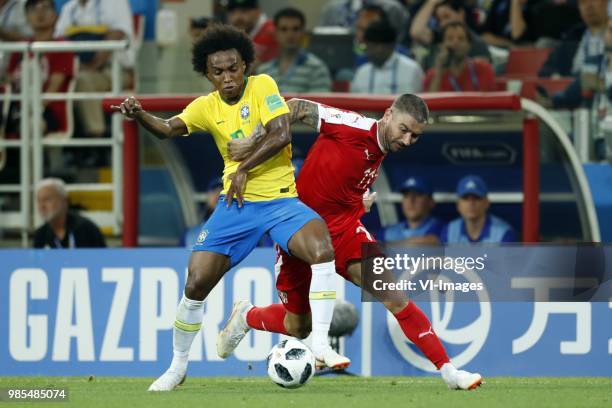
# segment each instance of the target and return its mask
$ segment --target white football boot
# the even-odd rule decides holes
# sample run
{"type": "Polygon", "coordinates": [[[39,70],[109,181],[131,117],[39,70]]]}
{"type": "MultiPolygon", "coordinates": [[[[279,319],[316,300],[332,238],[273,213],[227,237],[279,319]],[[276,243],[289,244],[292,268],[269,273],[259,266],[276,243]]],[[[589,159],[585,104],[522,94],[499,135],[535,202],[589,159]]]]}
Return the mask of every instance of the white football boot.
{"type": "Polygon", "coordinates": [[[450,389],[461,390],[471,390],[475,389],[481,385],[483,381],[482,376],[477,373],[472,373],[462,370],[457,370],[451,363],[447,363],[442,366],[440,370],[442,378],[450,389]]]}
{"type": "Polygon", "coordinates": [[[216,344],[218,355],[222,358],[226,358],[230,356],[250,329],[246,322],[246,314],[253,306],[249,301],[239,301],[234,303],[231,315],[226,324],[226,325],[218,335],[216,344]]]}
{"type": "Polygon", "coordinates": [[[327,367],[333,370],[339,370],[346,369],[351,364],[351,360],[345,356],[339,354],[328,345],[324,350],[320,351],[314,352],[316,360],[316,368],[321,369],[327,367]]]}
{"type": "Polygon", "coordinates": [[[152,383],[148,389],[148,391],[156,391],[154,392],[162,391],[172,391],[178,386],[183,384],[186,378],[186,364],[183,369],[178,369],[172,366],[163,374],[155,381],[152,383]]]}

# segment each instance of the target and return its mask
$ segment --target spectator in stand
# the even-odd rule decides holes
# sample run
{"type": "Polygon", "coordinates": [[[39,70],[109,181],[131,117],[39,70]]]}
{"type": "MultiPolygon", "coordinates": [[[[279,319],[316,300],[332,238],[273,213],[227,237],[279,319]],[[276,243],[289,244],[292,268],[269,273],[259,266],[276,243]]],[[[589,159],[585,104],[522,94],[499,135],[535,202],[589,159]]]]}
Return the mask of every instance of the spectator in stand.
{"type": "Polygon", "coordinates": [[[252,68],[256,68],[259,63],[268,61],[278,56],[278,46],[274,32],[274,24],[259,7],[257,0],[228,0],[227,9],[228,23],[246,32],[252,40],[254,45],[256,61],[252,68]]]}
{"type": "MultiPolygon", "coordinates": [[[[191,69],[189,69],[180,73],[182,80],[183,78],[182,84],[185,84],[185,89],[179,89],[175,83],[173,86],[173,90],[177,92],[189,92],[194,89],[200,89],[204,93],[208,93],[214,90],[212,85],[208,79],[200,74],[191,69]]],[[[211,23],[211,20],[206,17],[201,17],[197,18],[191,18],[189,26],[189,36],[192,41],[192,45],[196,44],[202,37],[205,31],[211,23]]]]}
{"type": "Polygon", "coordinates": [[[26,23],[22,0],[0,0],[0,41],[21,41],[32,35],[26,23]]]}
{"type": "MultiPolygon", "coordinates": [[[[375,21],[389,21],[388,17],[385,11],[381,6],[373,4],[365,5],[358,13],[354,29],[354,42],[356,58],[356,67],[359,67],[368,61],[365,51],[364,33],[368,26],[375,21]]],[[[397,43],[394,50],[403,55],[409,56],[409,50],[401,44],[397,43]]]]}
{"type": "MultiPolygon", "coordinates": [[[[21,41],[28,37],[32,34],[26,22],[22,0],[0,0],[0,41],[21,41]]],[[[0,52],[0,80],[3,80],[5,75],[8,62],[8,58],[0,52]]]]}
{"type": "MultiPolygon", "coordinates": [[[[66,92],[74,73],[74,54],[69,52],[47,53],[42,54],[40,62],[43,86],[42,91],[51,93],[58,92],[66,92]]],[[[33,31],[32,41],[52,41],[56,21],[58,17],[52,0],[27,0],[25,4],[25,13],[28,26],[33,31]]],[[[66,109],[66,103],[62,101],[44,101],[43,122],[45,133],[56,131],[65,127],[66,109]]],[[[8,68],[9,80],[15,93],[20,93],[22,61],[23,54],[14,52],[11,56],[8,68]]],[[[9,112],[7,127],[7,133],[19,133],[20,111],[18,103],[13,103],[9,112]]]]}
{"type": "Polygon", "coordinates": [[[442,40],[441,49],[437,55],[434,67],[428,70],[425,78],[424,89],[429,92],[440,92],[495,91],[495,75],[492,65],[480,59],[473,59],[469,57],[470,51],[470,40],[469,31],[466,25],[460,22],[447,23],[442,30],[442,40]]]}
{"type": "Polygon", "coordinates": [[[585,71],[574,80],[566,89],[551,96],[541,88],[538,88],[538,102],[543,106],[548,108],[563,109],[573,109],[583,106],[592,106],[596,101],[599,114],[603,117],[610,111],[609,102],[612,98],[612,17],[608,17],[607,28],[605,34],[605,45],[604,54],[590,57],[585,60],[585,65],[597,68],[591,71],[585,71]]]}
{"type": "Polygon", "coordinates": [[[34,247],[58,249],[63,248],[84,248],[107,247],[104,238],[98,227],[92,221],[69,210],[68,198],[64,182],[60,179],[48,178],[41,181],[37,189],[37,204],[39,213],[45,223],[34,232],[34,247]]]}
{"type": "Polygon", "coordinates": [[[203,36],[204,32],[208,27],[211,21],[206,17],[200,17],[198,18],[191,18],[190,21],[189,34],[193,44],[197,43],[201,38],[203,36]]]}
{"type": "Polygon", "coordinates": [[[400,36],[399,39],[407,26],[408,20],[408,14],[402,5],[397,0],[330,0],[323,8],[319,26],[339,26],[349,28],[353,28],[362,9],[371,6],[379,6],[384,10],[389,22],[400,36]]]}
{"type": "Polygon", "coordinates": [[[312,92],[329,92],[331,88],[331,77],[328,69],[324,62],[314,55],[302,48],[305,34],[306,18],[300,10],[293,8],[286,8],[277,12],[274,17],[274,22],[276,33],[276,39],[279,45],[279,57],[262,64],[257,69],[257,74],[269,74],[276,82],[281,92],[305,93],[312,92]]]}
{"type": "MultiPolygon", "coordinates": [[[[135,62],[136,52],[134,45],[134,35],[132,15],[128,0],[105,1],[101,0],[70,0],[62,8],[55,32],[55,37],[64,37],[71,40],[127,40],[131,43],[129,47],[121,56],[121,62],[123,69],[122,85],[124,89],[133,87],[134,74],[133,70],[135,62]]],[[[110,66],[112,53],[104,51],[98,52],[84,52],[79,54],[80,66],[77,77],[76,92],[102,92],[111,90],[111,75],[110,66]]],[[[103,109],[99,100],[88,100],[75,102],[76,109],[81,121],[85,135],[91,137],[103,137],[106,133],[106,127],[103,109]]]]}
{"type": "Polygon", "coordinates": [[[359,67],[356,73],[351,86],[351,92],[359,93],[382,94],[416,93],[422,90],[423,71],[415,61],[395,51],[396,32],[386,21],[377,21],[368,26],[364,35],[364,40],[366,44],[366,53],[369,62],[359,67]]]}
{"type": "MultiPolygon", "coordinates": [[[[437,42],[438,36],[443,28],[450,22],[461,22],[467,25],[467,12],[463,2],[460,0],[426,0],[413,19],[410,28],[410,34],[413,41],[428,48],[428,52],[423,60],[422,65],[425,70],[432,67],[437,55],[438,49],[430,47],[437,42]]],[[[480,36],[472,29],[468,28],[469,40],[471,44],[470,52],[469,56],[473,58],[481,58],[491,62],[491,57],[488,46],[480,36]]]]}
{"type": "MultiPolygon", "coordinates": [[[[40,62],[44,92],[66,92],[69,81],[73,74],[73,53],[48,53],[42,55],[40,62]]],[[[55,22],[57,18],[52,0],[28,0],[25,5],[28,27],[34,30],[33,37],[24,39],[38,41],[52,41],[55,22]]],[[[43,129],[50,132],[58,129],[60,122],[65,116],[65,102],[46,102],[43,114],[43,129]]],[[[21,74],[22,53],[15,53],[10,55],[8,69],[8,80],[14,93],[20,92],[21,84],[21,74]]],[[[20,107],[18,102],[11,102],[6,125],[6,133],[11,134],[19,133],[20,107]]]]}
{"type": "Polygon", "coordinates": [[[607,0],[578,0],[578,7],[583,24],[579,24],[568,31],[564,36],[561,44],[554,49],[539,72],[539,76],[544,77],[560,76],[565,77],[573,76],[577,77],[585,67],[585,61],[595,58],[600,58],[604,51],[604,34],[606,29],[608,4],[607,0]]]}
{"type": "Polygon", "coordinates": [[[402,211],[405,217],[404,221],[384,228],[380,239],[386,243],[398,246],[432,244],[440,244],[439,237],[444,224],[441,221],[430,215],[435,205],[432,195],[433,191],[424,178],[417,176],[412,176],[405,180],[400,189],[403,196],[402,201],[402,211]]]}
{"type": "Polygon", "coordinates": [[[490,45],[509,48],[518,44],[534,44],[541,47],[548,47],[560,40],[562,34],[574,25],[580,22],[575,0],[494,0],[491,6],[482,30],[482,38],[490,45]],[[543,20],[542,16],[547,16],[543,20]]]}
{"type": "Polygon", "coordinates": [[[486,184],[482,178],[474,175],[469,175],[462,178],[457,185],[457,209],[460,216],[444,227],[441,234],[441,241],[448,244],[485,243],[500,243],[517,242],[516,234],[509,224],[497,217],[488,213],[490,203],[487,196],[488,192],[486,184]]]}

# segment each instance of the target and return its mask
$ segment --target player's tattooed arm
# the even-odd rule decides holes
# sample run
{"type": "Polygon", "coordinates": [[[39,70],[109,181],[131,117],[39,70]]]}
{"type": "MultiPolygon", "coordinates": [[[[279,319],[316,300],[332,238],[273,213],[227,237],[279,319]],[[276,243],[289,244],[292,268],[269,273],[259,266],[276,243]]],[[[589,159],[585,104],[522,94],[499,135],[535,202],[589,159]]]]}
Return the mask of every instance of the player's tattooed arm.
{"type": "MultiPolygon", "coordinates": [[[[262,141],[266,139],[267,131],[260,123],[249,137],[231,140],[227,145],[228,153],[229,157],[234,161],[243,161],[255,150],[262,141]]],[[[318,124],[319,118],[318,104],[304,99],[293,98],[286,103],[290,109],[289,120],[291,124],[299,121],[306,125],[316,129],[318,124]]]]}
{"type": "Polygon", "coordinates": [[[266,137],[261,140],[247,158],[240,163],[235,173],[229,175],[231,183],[226,195],[228,208],[230,206],[235,195],[240,208],[243,202],[243,196],[246,186],[248,172],[260,164],[272,157],[291,142],[290,119],[288,114],[282,114],[268,122],[265,126],[266,137]]]}
{"type": "Polygon", "coordinates": [[[266,134],[266,130],[260,122],[249,137],[234,139],[228,142],[227,146],[228,154],[231,160],[236,161],[242,161],[250,154],[263,139],[266,134]]]}
{"type": "Polygon", "coordinates": [[[283,114],[269,121],[264,127],[266,136],[261,139],[252,152],[239,166],[238,169],[247,172],[273,156],[286,146],[291,143],[291,135],[289,115],[283,114]]]}
{"type": "Polygon", "coordinates": [[[292,124],[299,121],[308,126],[316,129],[319,121],[319,111],[317,103],[303,99],[294,98],[286,102],[290,110],[290,116],[292,124]]]}
{"type": "Polygon", "coordinates": [[[165,119],[154,116],[143,109],[139,101],[133,97],[128,97],[118,106],[110,106],[114,111],[122,113],[126,117],[137,120],[140,124],[152,133],[157,139],[166,139],[184,135],[188,133],[187,125],[179,118],[175,116],[169,119],[165,119]]]}

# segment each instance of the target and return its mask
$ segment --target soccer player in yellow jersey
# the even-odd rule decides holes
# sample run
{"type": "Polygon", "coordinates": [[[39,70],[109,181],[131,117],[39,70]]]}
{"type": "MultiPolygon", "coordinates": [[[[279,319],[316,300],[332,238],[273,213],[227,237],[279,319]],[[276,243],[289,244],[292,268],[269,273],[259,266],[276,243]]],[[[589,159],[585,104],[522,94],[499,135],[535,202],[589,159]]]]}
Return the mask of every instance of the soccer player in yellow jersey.
{"type": "MultiPolygon", "coordinates": [[[[204,300],[227,270],[235,266],[251,252],[263,234],[268,233],[281,248],[311,265],[312,273],[323,276],[328,283],[319,288],[321,296],[310,304],[333,302],[335,297],[334,283],[335,275],[334,252],[326,225],[315,212],[299,201],[296,190],[291,159],[289,110],[273,79],[266,75],[246,76],[255,57],[252,42],[245,33],[226,25],[217,25],[207,29],[203,37],[193,48],[193,64],[195,71],[205,75],[215,87],[214,92],[196,99],[187,106],[182,113],[167,120],[152,115],[144,110],[136,98],[130,97],[115,108],[126,116],[135,119],[157,137],[163,139],[187,135],[197,131],[205,131],[212,135],[225,164],[223,195],[209,220],[203,225],[189,261],[188,276],[183,296],[178,307],[173,333],[173,358],[170,368],[149,387],[150,391],[170,391],[182,382],[186,374],[189,349],[201,326],[204,300]],[[231,139],[248,137],[260,123],[265,129],[267,146],[240,163],[230,160],[227,151],[227,144],[231,139]]],[[[283,321],[285,331],[292,336],[303,338],[309,334],[311,315],[294,313],[288,310],[283,321]]],[[[250,308],[248,303],[239,303],[232,314],[246,314],[250,308]]]]}

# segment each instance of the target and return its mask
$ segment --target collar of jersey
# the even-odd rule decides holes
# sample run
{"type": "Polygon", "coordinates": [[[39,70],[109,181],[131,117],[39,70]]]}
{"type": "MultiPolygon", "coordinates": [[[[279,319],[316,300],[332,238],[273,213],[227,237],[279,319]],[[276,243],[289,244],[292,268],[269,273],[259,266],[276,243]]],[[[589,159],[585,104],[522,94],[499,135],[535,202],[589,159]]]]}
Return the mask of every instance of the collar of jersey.
{"type": "Polygon", "coordinates": [[[462,220],[461,229],[461,233],[468,238],[469,241],[473,243],[480,242],[486,237],[489,235],[491,224],[491,218],[490,214],[487,214],[486,217],[485,224],[484,224],[479,236],[474,240],[471,238],[467,231],[466,225],[464,220],[462,220]]]}

